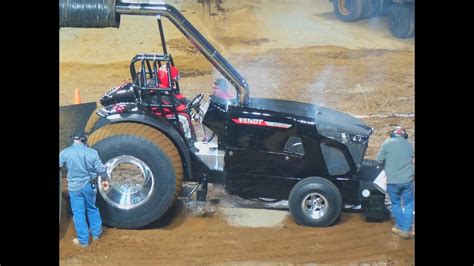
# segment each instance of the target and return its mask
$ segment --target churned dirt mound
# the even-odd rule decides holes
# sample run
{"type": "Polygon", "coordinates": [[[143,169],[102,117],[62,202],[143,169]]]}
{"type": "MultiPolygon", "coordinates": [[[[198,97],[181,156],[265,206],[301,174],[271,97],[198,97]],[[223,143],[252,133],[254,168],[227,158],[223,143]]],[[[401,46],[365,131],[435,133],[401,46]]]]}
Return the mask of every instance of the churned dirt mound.
{"type": "MultiPolygon", "coordinates": [[[[384,138],[384,134],[392,125],[401,124],[408,129],[410,141],[414,142],[414,54],[412,40],[398,40],[391,37],[383,18],[377,19],[382,25],[371,27],[369,22],[343,23],[333,17],[330,2],[298,1],[224,1],[220,0],[200,1],[172,1],[194,25],[246,79],[250,86],[250,96],[291,100],[321,105],[357,116],[375,129],[367,151],[367,158],[373,159],[384,138]]],[[[123,230],[105,227],[103,237],[85,250],[74,246],[72,240],[75,236],[72,220],[65,205],[60,230],[60,265],[111,265],[228,264],[249,265],[303,263],[331,264],[368,263],[380,265],[395,264],[414,264],[414,241],[397,238],[391,234],[392,221],[368,224],[359,213],[343,213],[336,225],[326,228],[311,228],[296,224],[285,208],[254,208],[263,206],[242,201],[225,193],[221,186],[213,186],[206,204],[187,199],[179,200],[166,217],[142,230],[123,230]]],[[[97,101],[108,90],[130,79],[129,61],[135,54],[143,52],[160,52],[161,48],[155,18],[124,17],[120,29],[61,29],[60,95],[59,106],[72,104],[75,89],[79,88],[83,102],[97,101]]],[[[211,94],[212,81],[220,75],[203,56],[165,19],[165,26],[168,48],[181,72],[181,89],[190,98],[199,93],[211,94]]],[[[63,202],[67,200],[67,193],[63,192],[63,202]]]]}

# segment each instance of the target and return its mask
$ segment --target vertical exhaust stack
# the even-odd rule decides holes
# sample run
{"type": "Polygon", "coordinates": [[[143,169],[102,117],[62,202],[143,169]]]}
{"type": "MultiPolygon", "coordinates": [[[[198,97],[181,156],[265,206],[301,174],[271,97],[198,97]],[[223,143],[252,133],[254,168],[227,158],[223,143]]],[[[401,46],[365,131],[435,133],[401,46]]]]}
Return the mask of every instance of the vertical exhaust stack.
{"type": "Polygon", "coordinates": [[[112,0],[60,0],[60,27],[102,28],[105,27],[119,27],[120,21],[120,15],[153,15],[167,17],[188,39],[213,65],[236,89],[239,104],[244,106],[248,104],[249,100],[249,87],[247,82],[237,71],[202,35],[177,9],[170,5],[163,3],[123,3],[112,0]]]}

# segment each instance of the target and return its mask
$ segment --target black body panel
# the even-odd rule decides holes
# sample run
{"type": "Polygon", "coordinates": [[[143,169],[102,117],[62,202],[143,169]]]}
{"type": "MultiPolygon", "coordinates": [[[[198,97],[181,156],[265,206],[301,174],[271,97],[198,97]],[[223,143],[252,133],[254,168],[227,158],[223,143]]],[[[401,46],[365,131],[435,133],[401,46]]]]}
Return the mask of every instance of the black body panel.
{"type": "Polygon", "coordinates": [[[251,98],[248,106],[249,108],[262,110],[263,107],[265,111],[272,111],[282,113],[287,113],[291,112],[292,115],[309,118],[314,120],[316,112],[316,106],[312,104],[283,100],[276,99],[258,98],[251,98]]]}
{"type": "Polygon", "coordinates": [[[217,134],[219,138],[219,149],[226,149],[224,160],[225,184],[227,192],[246,198],[256,198],[261,197],[277,199],[287,199],[291,189],[301,179],[313,176],[323,177],[332,181],[341,190],[345,203],[354,204],[360,203],[360,183],[356,174],[359,169],[355,164],[348,146],[335,139],[332,135],[320,135],[318,125],[326,129],[325,134],[330,125],[339,120],[343,121],[334,132],[340,136],[340,131],[369,137],[371,130],[363,122],[345,114],[326,108],[310,104],[281,100],[251,98],[247,107],[238,106],[235,101],[226,102],[212,97],[211,101],[203,123],[217,134]],[[341,175],[331,175],[328,170],[326,161],[323,154],[322,145],[333,147],[341,152],[349,170],[341,175]],[[302,148],[297,152],[286,149],[291,138],[296,139],[295,145],[302,144],[302,148]],[[224,116],[226,123],[221,123],[224,116]]]}
{"type": "Polygon", "coordinates": [[[265,105],[265,110],[249,107],[239,107],[228,105],[226,138],[227,142],[225,161],[225,172],[242,173],[271,176],[303,178],[311,175],[324,176],[328,175],[319,145],[321,138],[317,133],[314,126],[314,120],[295,116],[291,117],[286,114],[270,110],[265,105]],[[301,139],[304,149],[304,155],[291,153],[284,150],[285,145],[291,136],[301,139]],[[264,125],[269,123],[276,123],[276,126],[264,125]],[[250,123],[261,123],[259,125],[250,123]],[[233,155],[229,156],[231,150],[233,155]]]}
{"type": "Polygon", "coordinates": [[[109,91],[101,97],[100,102],[102,106],[107,106],[118,103],[133,102],[133,104],[136,100],[136,94],[134,89],[132,83],[125,83],[121,85],[117,87],[116,87],[109,91]]]}
{"type": "Polygon", "coordinates": [[[314,113],[314,105],[279,100],[263,99],[251,99],[248,107],[242,107],[229,104],[226,122],[226,153],[224,158],[225,164],[224,169],[226,173],[225,184],[227,192],[248,198],[255,197],[263,197],[279,199],[287,199],[291,189],[300,179],[311,176],[329,176],[326,167],[319,144],[323,137],[317,134],[314,121],[309,114],[314,113]],[[298,139],[302,143],[304,154],[299,154],[285,150],[285,146],[291,137],[298,139]],[[287,114],[291,110],[294,114],[287,114]]]}

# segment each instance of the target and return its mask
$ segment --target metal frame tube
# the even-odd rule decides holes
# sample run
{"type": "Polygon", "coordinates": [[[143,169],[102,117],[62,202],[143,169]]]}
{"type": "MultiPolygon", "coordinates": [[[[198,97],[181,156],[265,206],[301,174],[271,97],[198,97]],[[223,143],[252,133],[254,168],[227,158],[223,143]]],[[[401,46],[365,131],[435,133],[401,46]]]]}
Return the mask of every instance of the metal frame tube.
{"type": "Polygon", "coordinates": [[[157,19],[157,21],[160,34],[161,44],[162,44],[163,52],[164,54],[168,54],[166,46],[166,41],[164,36],[164,32],[161,19],[159,16],[157,19]]]}

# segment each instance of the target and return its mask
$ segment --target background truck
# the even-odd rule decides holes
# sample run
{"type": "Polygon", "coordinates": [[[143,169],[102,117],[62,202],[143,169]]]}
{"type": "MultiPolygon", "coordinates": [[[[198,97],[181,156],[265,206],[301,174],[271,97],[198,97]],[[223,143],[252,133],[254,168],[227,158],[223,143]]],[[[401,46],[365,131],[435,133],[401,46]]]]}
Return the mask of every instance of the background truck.
{"type": "Polygon", "coordinates": [[[375,188],[373,181],[381,169],[376,162],[364,159],[372,129],[362,121],[351,116],[331,109],[311,104],[291,101],[250,97],[250,87],[239,73],[197,30],[175,7],[164,3],[140,4],[106,1],[100,6],[83,5],[64,0],[60,2],[60,27],[118,27],[121,15],[156,15],[164,54],[148,53],[137,54],[130,62],[131,82],[112,88],[100,100],[101,106],[91,113],[97,103],[88,103],[75,107],[63,107],[77,119],[85,112],[88,122],[72,121],[90,134],[88,144],[98,151],[107,168],[110,179],[110,189],[104,191],[100,186],[97,201],[105,225],[120,228],[136,228],[146,226],[163,216],[175,202],[185,181],[197,182],[197,200],[206,200],[208,183],[222,183],[228,193],[244,198],[277,201],[288,200],[289,209],[297,223],[309,226],[328,226],[336,222],[345,206],[359,206],[362,214],[368,219],[383,220],[386,216],[385,195],[375,188]],[[180,92],[179,82],[172,83],[171,70],[174,65],[173,57],[168,53],[161,20],[162,16],[168,18],[212,64],[229,83],[235,87],[236,98],[223,99],[211,94],[207,108],[200,105],[204,95],[200,93],[187,103],[185,108],[178,108],[176,97],[180,92]],[[198,141],[191,118],[195,120],[207,132],[204,141],[198,141]],[[164,66],[168,74],[166,86],[161,86],[157,71],[164,66]]]}
{"type": "Polygon", "coordinates": [[[389,22],[389,28],[393,36],[400,38],[408,38],[414,36],[415,28],[414,12],[415,2],[414,0],[329,0],[333,2],[334,14],[341,20],[347,22],[351,22],[376,16],[388,16],[389,22]]]}

